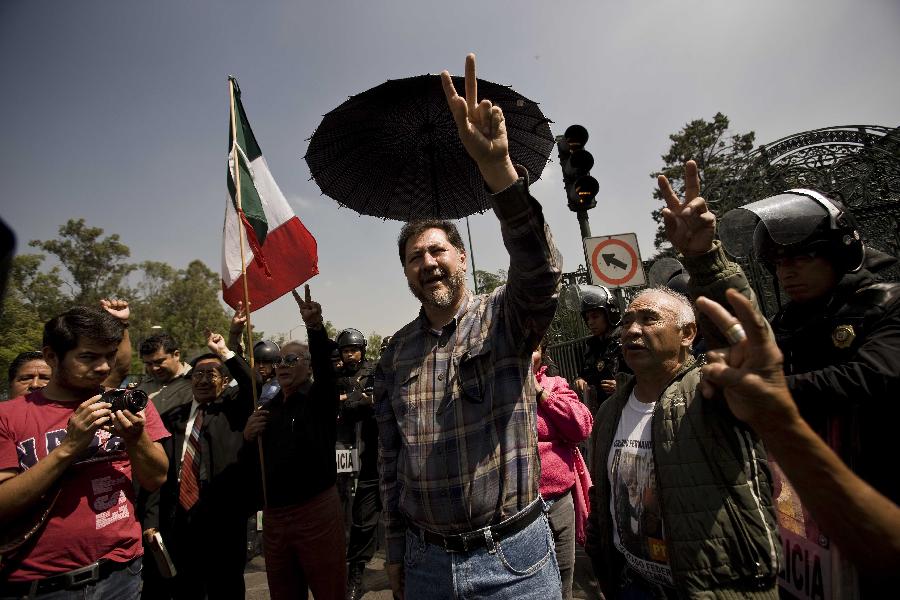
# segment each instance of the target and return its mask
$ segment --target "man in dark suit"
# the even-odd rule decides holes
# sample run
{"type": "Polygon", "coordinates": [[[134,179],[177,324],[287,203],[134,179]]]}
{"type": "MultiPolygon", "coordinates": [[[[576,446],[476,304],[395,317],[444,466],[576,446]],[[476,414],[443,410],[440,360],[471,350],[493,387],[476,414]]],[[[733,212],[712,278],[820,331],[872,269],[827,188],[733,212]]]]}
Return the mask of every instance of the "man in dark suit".
{"type": "Polygon", "coordinates": [[[169,461],[168,479],[157,497],[158,526],[176,567],[177,575],[172,581],[171,594],[177,599],[230,598],[243,599],[245,594],[243,574],[246,558],[247,518],[253,509],[251,500],[246,493],[246,474],[238,459],[238,453],[243,444],[242,430],[254,408],[251,386],[255,384],[248,364],[228,348],[222,335],[209,332],[207,344],[211,352],[198,357],[191,362],[192,402],[172,409],[162,417],[172,435],[164,445],[169,461]],[[231,376],[236,380],[237,386],[228,387],[231,376]]]}

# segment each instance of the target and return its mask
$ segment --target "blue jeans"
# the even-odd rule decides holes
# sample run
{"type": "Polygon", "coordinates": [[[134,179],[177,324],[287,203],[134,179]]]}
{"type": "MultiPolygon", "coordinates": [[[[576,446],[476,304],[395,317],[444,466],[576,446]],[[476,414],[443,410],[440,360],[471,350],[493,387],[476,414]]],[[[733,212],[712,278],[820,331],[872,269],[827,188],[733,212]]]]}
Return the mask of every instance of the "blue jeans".
{"type": "Polygon", "coordinates": [[[115,571],[99,581],[74,589],[63,589],[33,596],[1,596],[0,600],[9,600],[27,598],[33,598],[43,600],[138,600],[140,596],[141,582],[142,557],[139,557],[126,567],[115,571]]]}
{"type": "Polygon", "coordinates": [[[561,583],[552,534],[545,514],[541,514],[536,520],[520,532],[484,548],[465,553],[448,552],[441,547],[430,544],[408,530],[406,537],[405,574],[405,597],[414,600],[464,599],[557,600],[561,598],[561,583]]]}

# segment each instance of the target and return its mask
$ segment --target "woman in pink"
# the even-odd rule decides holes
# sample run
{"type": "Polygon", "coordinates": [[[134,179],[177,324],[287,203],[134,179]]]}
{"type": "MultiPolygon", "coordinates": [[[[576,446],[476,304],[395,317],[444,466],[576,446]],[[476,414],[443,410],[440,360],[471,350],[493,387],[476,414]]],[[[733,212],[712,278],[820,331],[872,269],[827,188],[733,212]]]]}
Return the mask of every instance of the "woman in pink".
{"type": "Polygon", "coordinates": [[[538,441],[541,464],[540,494],[550,506],[548,517],[554,537],[564,600],[571,599],[575,553],[575,542],[584,543],[584,528],[588,513],[587,496],[590,485],[590,477],[577,446],[591,434],[593,418],[589,408],[583,404],[564,378],[547,375],[547,365],[542,364],[543,345],[532,354],[532,365],[539,391],[537,411],[538,441]]]}

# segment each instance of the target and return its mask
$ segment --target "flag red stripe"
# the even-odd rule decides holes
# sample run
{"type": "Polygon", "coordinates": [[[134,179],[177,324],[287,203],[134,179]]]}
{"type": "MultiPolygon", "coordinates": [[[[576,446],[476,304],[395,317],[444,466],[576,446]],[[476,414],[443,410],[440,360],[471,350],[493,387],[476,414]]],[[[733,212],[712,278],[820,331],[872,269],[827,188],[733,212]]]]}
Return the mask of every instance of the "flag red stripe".
{"type": "MultiPolygon", "coordinates": [[[[257,310],[286,294],[318,273],[316,241],[298,218],[295,216],[268,233],[262,247],[271,276],[267,276],[265,270],[255,260],[246,266],[248,288],[252,311],[257,310]]],[[[223,298],[228,305],[236,309],[239,302],[243,302],[243,277],[239,277],[228,289],[223,286],[223,298]]]]}

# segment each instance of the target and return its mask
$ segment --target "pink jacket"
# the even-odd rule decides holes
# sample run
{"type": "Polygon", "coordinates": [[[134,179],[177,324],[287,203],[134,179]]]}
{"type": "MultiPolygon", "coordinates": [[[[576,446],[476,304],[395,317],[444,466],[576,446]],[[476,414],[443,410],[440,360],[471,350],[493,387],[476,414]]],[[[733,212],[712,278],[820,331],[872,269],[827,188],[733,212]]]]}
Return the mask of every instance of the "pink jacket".
{"type": "Polygon", "coordinates": [[[576,539],[577,544],[584,545],[586,540],[586,522],[590,511],[589,494],[592,482],[584,461],[576,445],[588,437],[592,431],[593,417],[588,407],[581,403],[564,378],[545,376],[546,367],[542,366],[535,376],[538,384],[549,394],[544,401],[538,403],[538,442],[542,469],[539,492],[545,497],[553,497],[572,489],[576,539]]]}
{"type": "Polygon", "coordinates": [[[565,493],[575,485],[576,470],[576,445],[585,440],[592,432],[593,418],[589,408],[583,404],[564,378],[545,376],[546,367],[542,366],[535,375],[538,383],[547,393],[547,400],[538,403],[537,414],[538,442],[541,464],[540,493],[547,499],[565,493]]]}

